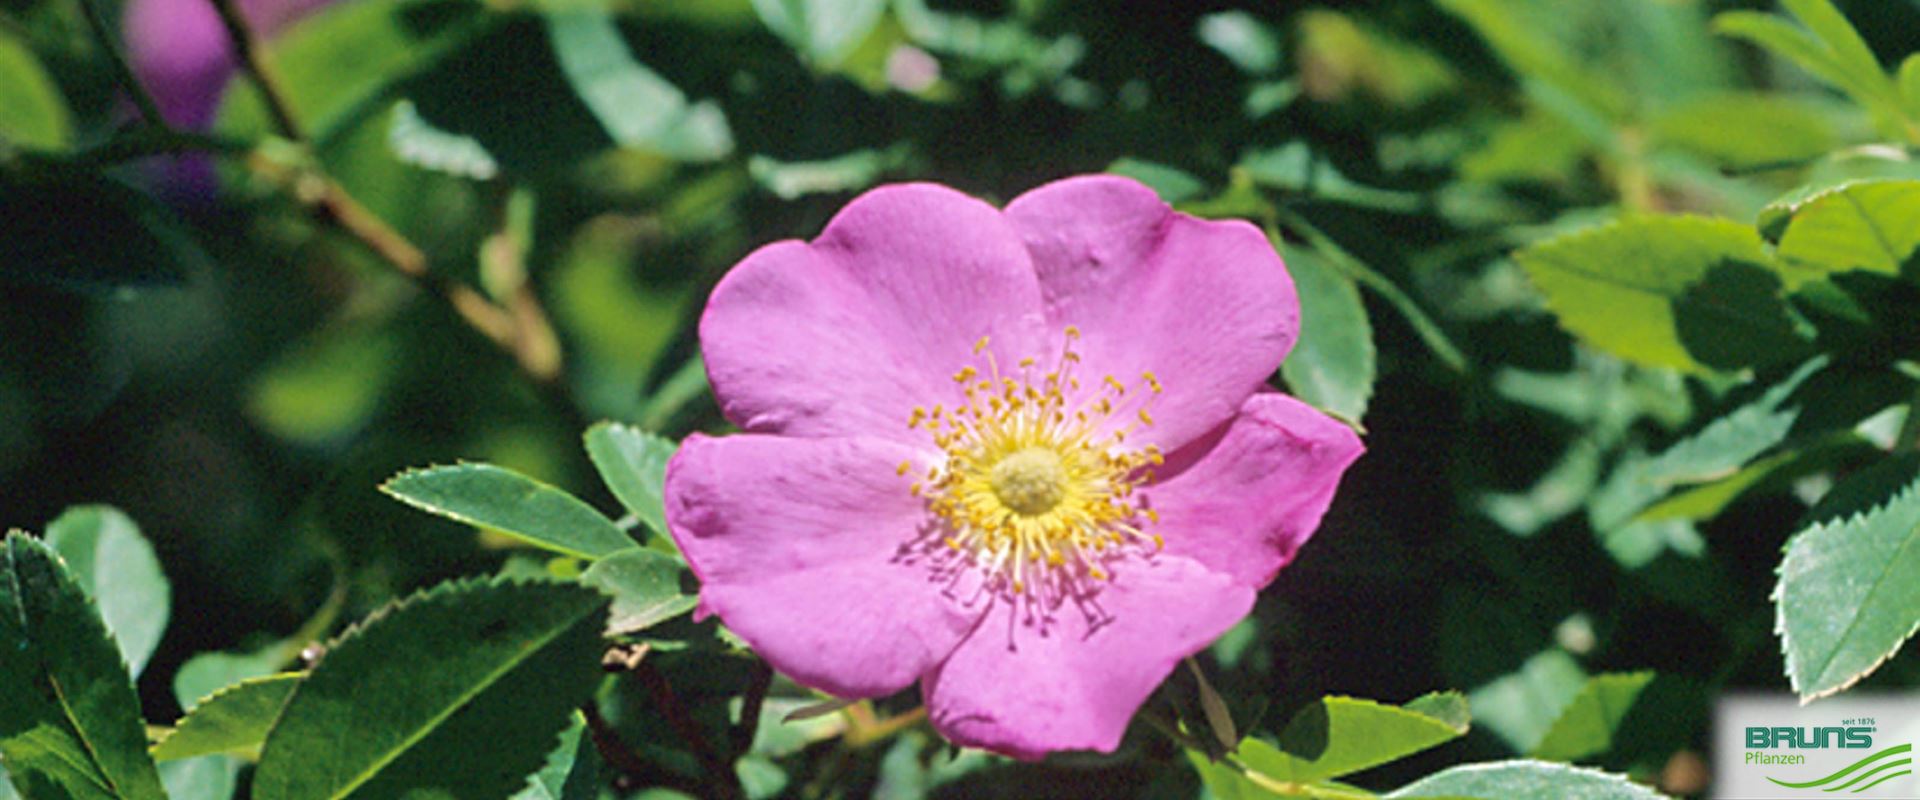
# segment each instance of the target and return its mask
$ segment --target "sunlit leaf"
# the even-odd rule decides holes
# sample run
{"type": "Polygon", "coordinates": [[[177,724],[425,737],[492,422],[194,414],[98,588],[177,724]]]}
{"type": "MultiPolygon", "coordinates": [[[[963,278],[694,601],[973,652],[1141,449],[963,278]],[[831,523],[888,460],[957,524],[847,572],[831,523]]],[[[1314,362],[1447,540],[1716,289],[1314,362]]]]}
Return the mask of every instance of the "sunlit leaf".
{"type": "MultiPolygon", "coordinates": [[[[1822,521],[1796,534],[1788,544],[1775,594],[1777,609],[1776,624],[1786,658],[1786,671],[1795,691],[1807,699],[1841,692],[1875,670],[1920,628],[1920,484],[1910,484],[1862,513],[1822,521]]],[[[1865,474],[1851,481],[1872,480],[1874,476],[1865,474]]]]}
{"type": "Polygon", "coordinates": [[[1347,420],[1359,421],[1363,417],[1372,394],[1376,368],[1376,353],[1371,325],[1355,282],[1331,268],[1319,255],[1306,248],[1291,248],[1286,255],[1287,265],[1299,297],[1302,331],[1293,351],[1281,365],[1281,373],[1292,393],[1313,405],[1347,420]]]}
{"type": "Polygon", "coordinates": [[[116,641],[132,675],[138,677],[161,639],[169,618],[171,591],[156,555],[131,518],[113,506],[80,506],[71,508],[47,525],[45,541],[62,556],[75,580],[98,607],[100,615],[116,641]]]}
{"type": "Polygon", "coordinates": [[[0,645],[8,655],[0,661],[0,751],[15,787],[32,796],[126,800],[161,800],[165,797],[154,763],[148,755],[139,704],[120,655],[92,603],[51,547],[22,533],[12,531],[0,545],[0,645]]]}
{"type": "Polygon", "coordinates": [[[1476,721],[1496,734],[1518,752],[1529,752],[1540,743],[1554,722],[1586,683],[1587,675],[1565,650],[1552,649],[1533,656],[1519,670],[1497,679],[1473,691],[1468,697],[1476,721]]]}
{"type": "Polygon", "coordinates": [[[1664,796],[1649,788],[1629,781],[1626,777],[1590,769],[1540,761],[1514,760],[1457,766],[1431,775],[1384,796],[1397,799],[1444,798],[1451,800],[1663,800],[1664,796]]]}
{"type": "Polygon", "coordinates": [[[257,800],[400,797],[411,793],[463,797],[505,796],[521,788],[554,746],[573,709],[589,697],[600,676],[599,657],[606,599],[592,590],[564,584],[467,581],[444,584],[381,611],[337,640],[297,689],[267,738],[253,784],[257,800]]]}
{"type": "Polygon", "coordinates": [[[848,54],[872,29],[887,6],[886,0],[752,0],[752,6],[765,25],[811,63],[824,67],[833,65],[848,54]]]}
{"type": "Polygon", "coordinates": [[[1897,276],[1920,244],[1920,181],[1859,181],[1820,195],[1798,207],[1780,240],[1779,255],[1786,262],[1816,272],[1863,270],[1897,276]]]}
{"type": "Polygon", "coordinates": [[[1605,752],[1612,748],[1614,735],[1641,692],[1655,678],[1652,671],[1628,673],[1610,673],[1593,676],[1560,713],[1530,755],[1548,761],[1574,761],[1605,752]]]}
{"type": "Polygon", "coordinates": [[[1205,44],[1222,54],[1243,71],[1257,75],[1273,73],[1281,67],[1282,45],[1279,37],[1263,22],[1247,12],[1238,10],[1213,13],[1203,16],[1197,24],[1196,35],[1205,44]]]}
{"type": "Polygon", "coordinates": [[[692,610],[698,598],[681,593],[680,578],[686,567],[679,558],[646,548],[630,548],[598,560],[581,575],[581,582],[614,597],[606,631],[609,636],[634,633],[692,610]]]}
{"type": "Polygon", "coordinates": [[[236,683],[202,699],[187,712],[169,733],[153,746],[152,753],[157,760],[166,761],[216,754],[257,755],[259,748],[293,692],[305,676],[301,673],[284,673],[236,683]]]}
{"type": "Polygon", "coordinates": [[[1296,713],[1279,735],[1277,747],[1253,738],[1242,743],[1237,754],[1249,769],[1281,782],[1302,783],[1335,778],[1405,757],[1465,735],[1468,727],[1467,700],[1456,692],[1427,696],[1400,707],[1347,697],[1327,697],[1296,713]]]}
{"type": "Polygon", "coordinates": [[[636,543],[611,521],[578,498],[521,474],[491,464],[462,464],[404,471],[380,486],[380,490],[417,508],[464,523],[494,529],[530,544],[571,556],[592,559],[630,548],[636,543]]]}
{"type": "Polygon", "coordinates": [[[677,448],[676,444],[655,434],[619,423],[601,422],[591,427],[584,436],[586,450],[604,482],[625,507],[653,532],[663,536],[667,533],[662,495],[666,466],[677,448]]]}
{"type": "Polygon", "coordinates": [[[65,145],[70,135],[70,114],[65,99],[32,50],[8,31],[0,28],[0,141],[34,148],[51,149],[65,145]]]}
{"type": "Polygon", "coordinates": [[[1717,266],[1731,261],[1765,265],[1769,260],[1756,233],[1749,227],[1728,221],[1701,217],[1634,217],[1611,224],[1556,237],[1518,252],[1516,258],[1543,294],[1564,327],[1596,347],[1637,363],[1697,370],[1702,366],[1687,352],[1676,325],[1673,303],[1717,266]]]}

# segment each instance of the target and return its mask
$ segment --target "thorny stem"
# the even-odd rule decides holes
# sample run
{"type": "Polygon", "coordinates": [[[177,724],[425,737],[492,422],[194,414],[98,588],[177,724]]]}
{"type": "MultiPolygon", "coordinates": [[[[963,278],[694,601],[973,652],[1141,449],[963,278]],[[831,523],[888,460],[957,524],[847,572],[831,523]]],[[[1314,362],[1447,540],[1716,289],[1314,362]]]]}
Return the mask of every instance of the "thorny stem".
{"type": "Polygon", "coordinates": [[[210,0],[220,18],[229,40],[237,63],[259,89],[276,127],[287,139],[304,143],[305,138],[283,93],[262,60],[255,38],[234,0],[210,0]]]}
{"type": "Polygon", "coordinates": [[[751,748],[757,732],[765,700],[772,683],[773,671],[765,662],[757,658],[753,660],[748,686],[744,694],[740,717],[731,732],[731,746],[733,759],[746,754],[751,748]]]}
{"type": "Polygon", "coordinates": [[[702,786],[677,774],[657,768],[647,762],[625,742],[618,732],[601,714],[593,701],[588,701],[581,709],[591,739],[602,758],[637,788],[661,786],[696,795],[702,790],[702,786]]]}
{"type": "Polygon", "coordinates": [[[77,0],[87,24],[99,46],[107,55],[117,79],[129,94],[145,122],[150,126],[163,129],[167,127],[166,121],[154,97],[139,79],[121,49],[105,16],[98,5],[99,0],[77,0]]]}
{"type": "Polygon", "coordinates": [[[707,774],[707,791],[702,795],[732,799],[744,797],[744,791],[735,772],[720,756],[701,732],[683,703],[666,680],[653,665],[652,661],[643,657],[630,663],[625,669],[643,684],[653,699],[655,707],[679,737],[687,743],[707,774]]]}

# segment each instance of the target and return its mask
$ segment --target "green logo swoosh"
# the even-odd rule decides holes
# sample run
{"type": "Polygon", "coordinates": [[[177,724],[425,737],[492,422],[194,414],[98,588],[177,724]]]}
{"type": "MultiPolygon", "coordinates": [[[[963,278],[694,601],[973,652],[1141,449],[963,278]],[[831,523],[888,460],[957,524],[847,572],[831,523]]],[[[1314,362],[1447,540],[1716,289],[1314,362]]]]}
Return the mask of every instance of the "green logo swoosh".
{"type": "MultiPolygon", "coordinates": [[[[1769,781],[1786,788],[1805,788],[1818,787],[1840,779],[1872,763],[1903,753],[1911,752],[1912,744],[1902,744],[1881,750],[1831,774],[1815,780],[1797,783],[1782,781],[1768,776],[1769,781]]],[[[1887,761],[1847,782],[1823,789],[1823,791],[1836,791],[1842,789],[1889,768],[1912,764],[1911,757],[1894,761],[1887,761]]],[[[1909,774],[1911,770],[1884,776],[1873,782],[1852,791],[1859,792],[1899,775],[1909,774]]]]}

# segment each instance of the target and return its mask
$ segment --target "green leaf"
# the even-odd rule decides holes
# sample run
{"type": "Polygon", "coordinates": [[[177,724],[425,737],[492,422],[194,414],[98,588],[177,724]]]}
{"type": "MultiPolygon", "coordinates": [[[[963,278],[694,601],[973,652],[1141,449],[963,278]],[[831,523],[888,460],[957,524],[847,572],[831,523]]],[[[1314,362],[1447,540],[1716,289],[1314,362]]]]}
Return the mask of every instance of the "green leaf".
{"type": "Polygon", "coordinates": [[[691,610],[697,603],[697,598],[683,594],[680,588],[680,577],[686,566],[679,558],[649,549],[635,547],[619,552],[596,561],[580,577],[581,582],[613,597],[607,632],[609,636],[634,633],[691,610]]]}
{"type": "Polygon", "coordinates": [[[602,479],[620,502],[649,529],[662,536],[667,534],[662,496],[666,465],[677,449],[676,443],[649,432],[616,422],[601,422],[589,428],[584,437],[586,450],[602,479]]]}
{"type": "Polygon", "coordinates": [[[1570,654],[1556,648],[1536,654],[1517,671],[1501,677],[1473,691],[1468,697],[1477,721],[1521,753],[1530,751],[1542,741],[1553,722],[1584,686],[1587,676],[1570,654]]]}
{"type": "Polygon", "coordinates": [[[1886,134],[1901,136],[1902,111],[1898,89],[1855,29],[1829,0],[1783,0],[1783,4],[1806,28],[1797,27],[1776,16],[1752,11],[1729,11],[1714,17],[1713,30],[1720,34],[1745,39],[1791,61],[1822,80],[1849,94],[1855,102],[1872,112],[1886,134]]]}
{"type": "Polygon", "coordinates": [[[289,698],[305,677],[305,673],[283,673],[236,683],[202,699],[151,749],[154,759],[164,761],[227,753],[254,757],[289,698]]]}
{"type": "Polygon", "coordinates": [[[752,6],[764,24],[812,65],[823,68],[832,66],[848,55],[875,26],[886,6],[886,0],[752,0],[752,6]]]}
{"type": "Polygon", "coordinates": [[[1249,152],[1242,157],[1237,167],[1257,185],[1283,191],[1304,194],[1315,198],[1388,211],[1412,213],[1422,209],[1425,201],[1417,194],[1376,188],[1355,182],[1341,173],[1325,158],[1313,152],[1305,142],[1296,141],[1283,146],[1249,152]]]}
{"type": "Polygon", "coordinates": [[[0,651],[8,655],[0,661],[0,758],[4,758],[13,784],[25,796],[159,800],[165,797],[153,760],[148,756],[138,701],[116,646],[85,594],[51,547],[18,531],[9,533],[0,547],[0,651]]]}
{"type": "Polygon", "coordinates": [[[62,556],[79,586],[98,606],[101,617],[118,644],[131,675],[138,677],[160,640],[169,618],[170,588],[152,548],[129,517],[114,507],[96,505],[71,507],[47,526],[45,542],[62,556]]]}
{"type": "Polygon", "coordinates": [[[1723,92],[1692,97],[1660,110],[1648,123],[1648,135],[1654,144],[1675,147],[1707,157],[1717,164],[1736,168],[1757,166],[1808,159],[1827,153],[1839,142],[1830,110],[1816,102],[1791,96],[1760,92],[1723,92]],[[1765,136],[1727,136],[1729,130],[1766,130],[1765,136]]]}
{"type": "Polygon", "coordinates": [[[576,557],[593,559],[633,547],[636,543],[614,523],[574,496],[511,470],[488,464],[464,464],[412,470],[400,473],[380,487],[381,491],[420,509],[464,523],[491,528],[535,546],[576,557]]]}
{"type": "Polygon", "coordinates": [[[421,117],[412,101],[402,100],[394,105],[388,131],[388,144],[399,161],[426,169],[474,180],[489,180],[497,176],[500,170],[499,164],[480,142],[471,136],[443,130],[421,117]]]}
{"type": "Polygon", "coordinates": [[[1920,53],[1909,54],[1902,63],[1897,74],[1898,87],[1908,113],[1911,117],[1920,118],[1920,53]]]}
{"type": "Polygon", "coordinates": [[[748,160],[748,172],[755,182],[783,200],[791,200],[811,194],[856,192],[868,188],[880,180],[882,175],[905,164],[910,151],[905,142],[884,150],[864,149],[821,160],[801,162],[782,162],[757,153],[748,160]]]}
{"type": "MultiPolygon", "coordinates": [[[[1880,506],[1851,516],[1822,521],[1794,535],[1787,546],[1776,591],[1776,630],[1781,637],[1789,681],[1804,700],[1841,692],[1875,670],[1920,628],[1920,482],[1910,483],[1880,506]]],[[[1844,481],[1833,493],[1852,492],[1844,481]]],[[[1864,473],[1852,480],[1870,480],[1874,477],[1864,473]]]]}
{"type": "Polygon", "coordinates": [[[1652,671],[1610,673],[1593,676],[1560,714],[1531,753],[1533,757],[1551,761],[1573,761],[1606,752],[1612,748],[1614,734],[1642,691],[1655,677],[1652,671]]]}
{"type": "Polygon", "coordinates": [[[561,734],[558,745],[548,754],[545,766],[527,778],[527,786],[513,796],[510,800],[596,800],[599,796],[599,760],[591,737],[585,735],[585,720],[576,713],[572,724],[561,734]]]}
{"type": "Polygon", "coordinates": [[[236,757],[215,755],[167,762],[158,766],[160,777],[168,797],[178,800],[224,800],[234,796],[243,762],[236,757]]]}
{"type": "Polygon", "coordinates": [[[1724,220],[1685,216],[1631,217],[1610,224],[1555,237],[1520,251],[1516,257],[1566,329],[1602,350],[1640,364],[1697,370],[1703,368],[1682,345],[1674,314],[1674,302],[1717,265],[1731,261],[1761,264],[1770,263],[1753,228],[1724,220]]]}
{"type": "Polygon", "coordinates": [[[650,148],[687,160],[714,160],[732,152],[732,136],[719,107],[710,103],[689,105],[682,91],[637,61],[606,10],[553,14],[547,17],[548,37],[559,66],[569,84],[612,141],[618,146],[650,148]]]}
{"type": "Polygon", "coordinates": [[[267,738],[253,783],[256,800],[401,797],[416,791],[429,796],[503,797],[521,788],[553,747],[574,708],[587,700],[598,681],[605,599],[593,590],[567,584],[494,581],[452,581],[383,609],[333,643],[290,700],[267,738]]]}
{"type": "Polygon", "coordinates": [[[1175,204],[1199,198],[1207,188],[1205,182],[1185,170],[1165,164],[1129,157],[1122,157],[1109,164],[1105,172],[1132,178],[1153,189],[1163,202],[1175,204]]]}
{"type": "Polygon", "coordinates": [[[1696,433],[1677,442],[1653,458],[1641,471],[1643,479],[1661,485],[1702,482],[1727,476],[1748,462],[1785,440],[1800,412],[1797,403],[1789,404],[1794,392],[1827,363],[1824,358],[1809,362],[1750,402],[1714,417],[1696,433]]]}
{"type": "Polygon", "coordinates": [[[1390,798],[1446,798],[1456,800],[1664,800],[1664,796],[1649,788],[1632,782],[1622,776],[1591,769],[1531,760],[1511,760],[1458,766],[1431,775],[1384,796],[1390,798]]]}
{"type": "Polygon", "coordinates": [[[1854,182],[1806,201],[1797,209],[1781,238],[1778,253],[1783,261],[1816,274],[1860,270],[1897,276],[1920,244],[1920,180],[1883,180],[1854,182]]]}
{"type": "Polygon", "coordinates": [[[26,283],[78,291],[107,292],[121,289],[176,285],[185,281],[188,274],[208,268],[208,258],[173,212],[125,184],[95,172],[76,169],[50,169],[23,176],[11,170],[0,171],[0,253],[0,283],[26,283]]]}
{"type": "Polygon", "coordinates": [[[1305,783],[1339,777],[1403,758],[1464,735],[1468,729],[1467,700],[1456,692],[1427,695],[1402,708],[1349,697],[1329,696],[1297,713],[1280,734],[1277,748],[1253,738],[1242,743],[1237,753],[1247,768],[1280,782],[1305,783]]]}
{"type": "Polygon", "coordinates": [[[0,30],[0,142],[42,149],[55,149],[67,144],[71,134],[70,112],[59,89],[30,48],[8,31],[0,30]]]}
{"type": "Polygon", "coordinates": [[[1624,114],[1631,104],[1624,90],[1604,72],[1588,69],[1573,57],[1573,51],[1560,46],[1555,37],[1534,25],[1527,3],[1510,0],[1441,0],[1439,6],[1467,21],[1514,72],[1573,100],[1585,109],[1581,113],[1614,119],[1624,114]]]}
{"type": "Polygon", "coordinates": [[[1302,332],[1290,356],[1281,364],[1281,373],[1294,395],[1319,408],[1347,420],[1359,421],[1365,413],[1376,376],[1376,353],[1371,326],[1355,282],[1333,269],[1315,251],[1296,247],[1287,253],[1287,265],[1299,297],[1302,332]]]}
{"type": "MultiPolygon", "coordinates": [[[[334,4],[300,21],[263,47],[262,53],[292,109],[322,150],[334,145],[359,124],[385,109],[409,81],[453,54],[467,48],[506,19],[505,15],[487,13],[481,4],[464,0],[368,0],[334,4]]],[[[268,121],[262,101],[247,82],[238,82],[225,98],[220,114],[220,128],[237,132],[264,130],[268,121]]]]}
{"type": "Polygon", "coordinates": [[[1247,12],[1235,10],[1208,14],[1200,18],[1196,30],[1197,37],[1205,44],[1223,55],[1243,71],[1257,76],[1277,72],[1282,65],[1282,44],[1279,37],[1263,22],[1247,12]]]}

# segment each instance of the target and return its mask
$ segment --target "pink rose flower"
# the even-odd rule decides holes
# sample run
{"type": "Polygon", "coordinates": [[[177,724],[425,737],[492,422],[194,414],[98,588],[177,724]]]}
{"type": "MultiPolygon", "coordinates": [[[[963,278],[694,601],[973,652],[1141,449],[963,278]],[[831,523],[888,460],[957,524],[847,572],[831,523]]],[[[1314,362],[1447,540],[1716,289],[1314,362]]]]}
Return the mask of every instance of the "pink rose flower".
{"type": "MultiPolygon", "coordinates": [[[[169,124],[192,130],[206,129],[211,123],[225,85],[234,70],[233,58],[224,28],[210,0],[129,0],[123,15],[124,34],[133,67],[159,105],[169,124]]],[[[333,0],[240,0],[240,10],[259,36],[271,38],[287,26],[333,0]]]]}
{"type": "Polygon", "coordinates": [[[1244,221],[1205,221],[1172,211],[1149,189],[1124,177],[1084,176],[1044,185],[1014,200],[1004,212],[945,187],[923,184],[884,186],[851,201],[813,242],[779,241],[750,254],[715,287],[699,329],[707,368],[723,413],[745,431],[728,437],[689,436],[668,468],[665,490],[669,528],[701,582],[700,614],[717,615],[776,668],[814,689],[849,699],[885,696],[920,681],[933,726],[951,741],[1033,760],[1055,750],[1114,750],[1138,706],[1182,659],[1202,649],[1238,620],[1317,527],[1344,470],[1364,449],[1348,427],[1264,385],[1298,337],[1299,306],[1290,277],[1265,236],[1244,221]]]}

